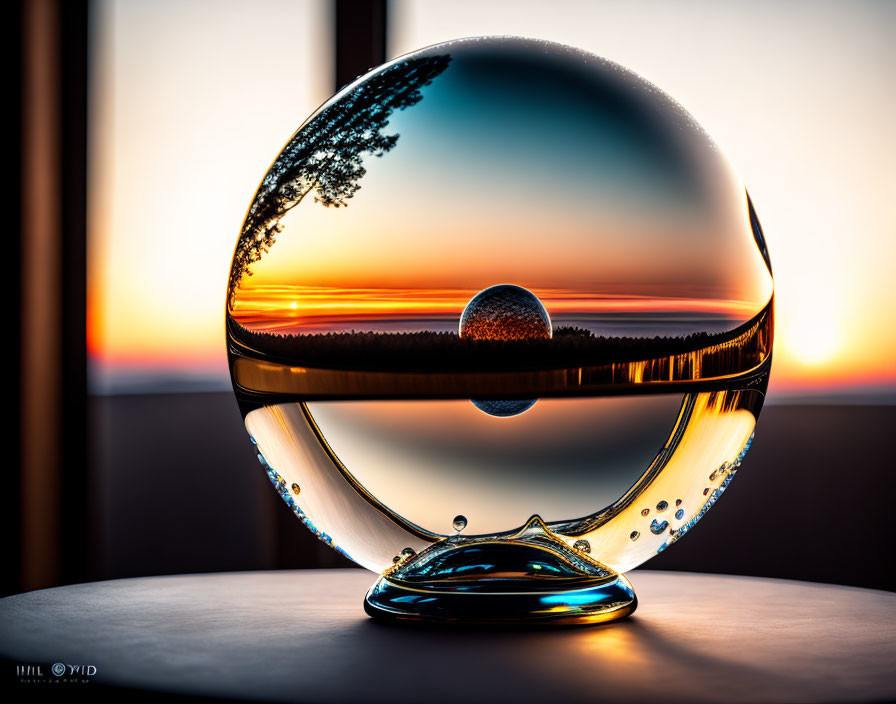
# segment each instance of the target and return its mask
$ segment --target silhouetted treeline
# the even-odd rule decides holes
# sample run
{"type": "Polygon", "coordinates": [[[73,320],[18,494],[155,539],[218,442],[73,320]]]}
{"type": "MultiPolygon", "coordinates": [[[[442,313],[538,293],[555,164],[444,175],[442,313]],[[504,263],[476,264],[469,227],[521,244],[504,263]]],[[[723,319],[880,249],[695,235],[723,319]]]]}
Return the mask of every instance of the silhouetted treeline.
{"type": "Polygon", "coordinates": [[[462,339],[456,333],[427,331],[399,333],[365,332],[352,331],[316,334],[280,334],[249,331],[230,318],[229,326],[233,341],[246,348],[245,352],[288,364],[320,368],[393,371],[484,371],[555,369],[592,366],[607,363],[651,360],[684,370],[683,365],[698,370],[707,366],[726,368],[754,359],[761,361],[769,353],[771,342],[771,310],[769,306],[752,320],[729,332],[711,334],[703,332],[679,337],[603,337],[578,327],[556,327],[551,340],[489,341],[462,339]]]}
{"type": "Polygon", "coordinates": [[[231,268],[228,295],[232,304],[234,292],[244,276],[251,275],[250,267],[268,251],[281,231],[280,220],[309,194],[321,205],[329,207],[345,206],[360,187],[360,181],[367,171],[363,164],[365,156],[383,156],[397,144],[399,134],[384,134],[391,115],[416,104],[422,99],[421,89],[430,83],[446,69],[451,60],[449,54],[403,60],[396,63],[369,78],[320,111],[302,127],[284,148],[271,167],[260,185],[242,228],[231,268]]]}

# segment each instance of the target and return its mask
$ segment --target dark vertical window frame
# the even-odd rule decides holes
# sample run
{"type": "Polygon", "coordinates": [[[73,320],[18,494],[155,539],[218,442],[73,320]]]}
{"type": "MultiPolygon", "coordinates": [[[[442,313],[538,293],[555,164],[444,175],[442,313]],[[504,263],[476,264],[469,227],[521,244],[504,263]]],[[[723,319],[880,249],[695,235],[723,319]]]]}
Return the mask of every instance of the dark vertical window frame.
{"type": "Polygon", "coordinates": [[[87,48],[88,0],[25,0],[17,4],[20,42],[20,149],[17,159],[20,177],[18,310],[19,316],[18,396],[19,400],[18,457],[15,465],[17,510],[15,535],[18,548],[18,582],[5,584],[6,589],[18,591],[80,581],[89,577],[88,485],[86,399],[86,294],[87,48]]]}
{"type": "Polygon", "coordinates": [[[372,68],[385,62],[388,14],[388,0],[336,0],[334,9],[335,89],[337,90],[372,68]]]}
{"type": "Polygon", "coordinates": [[[62,0],[60,6],[62,31],[60,37],[61,109],[62,251],[62,382],[60,406],[62,416],[60,441],[62,449],[61,470],[61,577],[64,582],[83,581],[91,576],[91,535],[89,519],[91,474],[87,453],[88,424],[87,417],[87,343],[86,324],[87,260],[88,72],[89,0],[62,0]]]}
{"type": "Polygon", "coordinates": [[[15,109],[8,111],[11,132],[15,137],[8,146],[6,192],[13,236],[7,238],[10,243],[8,251],[13,265],[4,280],[8,310],[7,323],[20,334],[7,351],[15,372],[9,380],[9,391],[16,403],[8,428],[10,440],[6,443],[7,453],[4,459],[8,463],[3,470],[4,490],[0,495],[0,530],[2,534],[2,551],[7,568],[0,571],[0,596],[17,592],[20,586],[19,567],[21,563],[21,513],[20,509],[21,483],[21,432],[22,428],[19,401],[21,397],[21,347],[19,343],[22,323],[21,313],[22,215],[23,198],[22,182],[23,69],[22,39],[23,21],[21,0],[14,0],[5,6],[4,37],[5,64],[8,72],[8,91],[14,101],[15,109]]]}

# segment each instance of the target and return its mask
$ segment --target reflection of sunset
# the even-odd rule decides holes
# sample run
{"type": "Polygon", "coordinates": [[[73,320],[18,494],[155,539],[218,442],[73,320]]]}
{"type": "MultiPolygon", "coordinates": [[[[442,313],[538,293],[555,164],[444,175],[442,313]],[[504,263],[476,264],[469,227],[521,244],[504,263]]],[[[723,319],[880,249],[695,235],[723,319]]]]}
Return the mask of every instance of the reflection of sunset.
{"type": "MultiPolygon", "coordinates": [[[[334,288],[330,287],[275,285],[253,286],[244,284],[239,291],[232,313],[236,320],[250,329],[289,329],[295,331],[316,331],[345,322],[392,320],[397,328],[416,319],[443,318],[456,323],[465,306],[478,291],[471,289],[334,288]]],[[[535,289],[531,290],[545,306],[553,318],[602,313],[706,313],[720,315],[737,322],[747,320],[755,311],[752,303],[737,301],[599,295],[560,289],[535,289]]]]}

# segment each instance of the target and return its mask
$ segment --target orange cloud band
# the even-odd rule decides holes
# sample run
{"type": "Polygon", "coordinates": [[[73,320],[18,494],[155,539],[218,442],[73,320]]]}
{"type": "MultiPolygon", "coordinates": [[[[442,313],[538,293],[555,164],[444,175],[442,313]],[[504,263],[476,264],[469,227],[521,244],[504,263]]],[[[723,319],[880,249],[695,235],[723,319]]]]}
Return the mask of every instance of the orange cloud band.
{"type": "MultiPolygon", "coordinates": [[[[408,319],[438,317],[459,317],[467,303],[478,291],[471,289],[341,288],[301,286],[242,286],[230,313],[239,323],[249,327],[319,327],[347,320],[408,319]]],[[[540,299],[552,316],[576,314],[641,312],[650,313],[715,313],[744,321],[755,313],[753,304],[742,301],[600,295],[560,289],[533,289],[533,293],[540,299]]]]}

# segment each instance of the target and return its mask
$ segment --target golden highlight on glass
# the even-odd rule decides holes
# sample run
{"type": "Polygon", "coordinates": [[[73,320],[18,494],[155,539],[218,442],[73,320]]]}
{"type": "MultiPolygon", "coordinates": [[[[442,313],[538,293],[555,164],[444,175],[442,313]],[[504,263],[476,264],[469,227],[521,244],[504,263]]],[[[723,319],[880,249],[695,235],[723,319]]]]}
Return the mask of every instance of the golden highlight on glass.
{"type": "Polygon", "coordinates": [[[593,624],[631,614],[637,599],[624,573],[685,536],[728,486],[749,446],[767,386],[773,339],[773,281],[761,228],[746,191],[719,149],[685,110],[660,90],[614,63],[561,45],[513,38],[477,38],[437,45],[390,62],[345,87],[305,122],[278,155],[254,197],[236,245],[227,297],[227,329],[232,381],[249,432],[272,483],[303,522],[329,545],[380,576],[364,600],[367,613],[382,620],[454,623],[593,624]]]}

